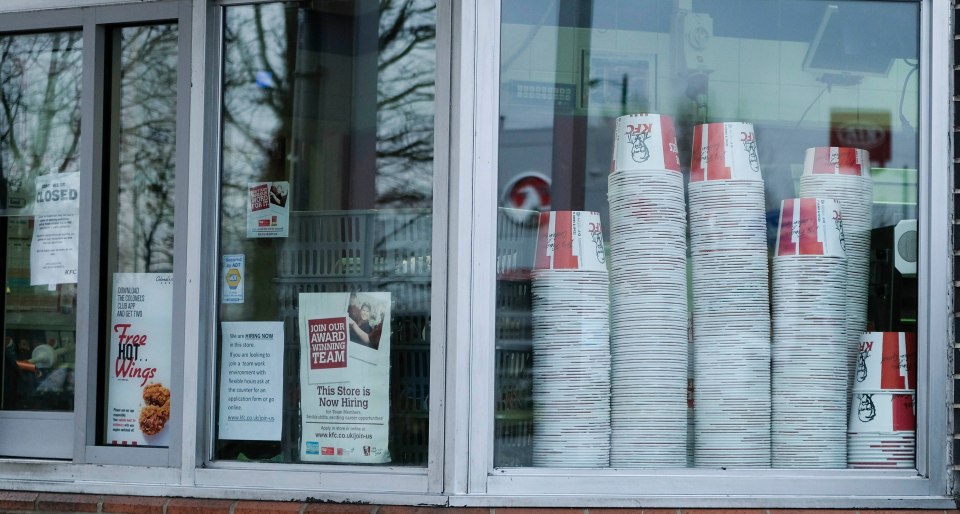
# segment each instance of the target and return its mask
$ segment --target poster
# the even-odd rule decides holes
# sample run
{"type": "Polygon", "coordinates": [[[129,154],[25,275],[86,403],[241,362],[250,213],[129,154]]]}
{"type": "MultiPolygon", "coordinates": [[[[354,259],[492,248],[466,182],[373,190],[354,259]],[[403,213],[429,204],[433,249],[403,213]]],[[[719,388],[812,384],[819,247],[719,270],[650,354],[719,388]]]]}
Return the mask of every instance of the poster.
{"type": "Polygon", "coordinates": [[[281,441],[282,418],[284,330],[282,322],[222,322],[221,370],[219,412],[219,439],[230,440],[252,440],[281,441]]]}
{"type": "Polygon", "coordinates": [[[64,214],[79,214],[79,198],[80,172],[71,173],[49,173],[37,177],[33,210],[33,215],[64,214]]]}
{"type": "Polygon", "coordinates": [[[30,282],[31,286],[76,283],[78,279],[79,221],[79,214],[59,214],[55,215],[35,216],[34,227],[30,249],[30,282]]]}
{"type": "Polygon", "coordinates": [[[79,172],[61,174],[51,173],[37,177],[33,211],[35,218],[31,243],[30,264],[30,285],[54,285],[68,283],[77,283],[79,238],[79,172]]]}
{"type": "Polygon", "coordinates": [[[221,274],[221,302],[225,304],[242,304],[244,301],[244,274],[245,256],[241,254],[222,255],[221,274]]]}
{"type": "Polygon", "coordinates": [[[301,440],[300,457],[302,461],[365,463],[385,463],[390,461],[388,449],[389,423],[390,329],[390,293],[300,293],[299,298],[299,329],[301,352],[301,440]]]}
{"type": "Polygon", "coordinates": [[[107,422],[105,437],[105,444],[124,445],[168,446],[171,434],[167,424],[170,415],[171,401],[170,396],[173,282],[171,273],[115,273],[110,326],[110,368],[108,374],[107,422]]]}
{"type": "Polygon", "coordinates": [[[289,190],[289,182],[283,181],[281,182],[261,182],[248,184],[247,229],[247,238],[272,238],[288,236],[289,208],[288,204],[289,190]]]}

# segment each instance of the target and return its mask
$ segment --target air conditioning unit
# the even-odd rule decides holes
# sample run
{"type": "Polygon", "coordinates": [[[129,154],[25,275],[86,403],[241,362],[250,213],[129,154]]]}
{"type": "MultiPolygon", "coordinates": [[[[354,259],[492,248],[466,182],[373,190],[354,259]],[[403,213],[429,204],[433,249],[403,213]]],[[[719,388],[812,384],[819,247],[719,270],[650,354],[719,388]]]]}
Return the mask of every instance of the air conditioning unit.
{"type": "Polygon", "coordinates": [[[915,277],[917,273],[918,251],[918,226],[916,218],[911,220],[902,220],[894,227],[894,236],[893,247],[895,259],[895,269],[902,275],[906,277],[915,277]]]}

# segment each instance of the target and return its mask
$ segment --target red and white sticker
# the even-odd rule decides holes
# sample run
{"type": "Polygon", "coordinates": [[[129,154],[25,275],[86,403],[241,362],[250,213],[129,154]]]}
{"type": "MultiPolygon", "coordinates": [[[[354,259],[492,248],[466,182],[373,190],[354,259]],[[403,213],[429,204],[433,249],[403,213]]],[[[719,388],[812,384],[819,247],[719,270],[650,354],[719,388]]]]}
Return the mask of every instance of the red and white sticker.
{"type": "Polygon", "coordinates": [[[668,116],[657,114],[631,114],[617,118],[615,132],[613,158],[611,162],[611,173],[618,171],[651,170],[665,170],[680,171],[678,149],[673,120],[668,116]]]}
{"type": "Polygon", "coordinates": [[[915,390],[917,377],[917,339],[915,333],[897,332],[867,332],[862,335],[855,370],[853,387],[855,391],[874,391],[915,390]]]}
{"type": "Polygon", "coordinates": [[[816,147],[806,149],[803,175],[842,175],[870,177],[870,163],[869,152],[858,148],[842,147],[816,147]]]}
{"type": "Polygon", "coordinates": [[[728,180],[762,180],[757,144],[754,129],[752,123],[728,122],[703,124],[694,127],[691,169],[691,181],[728,180]]]}
{"type": "Polygon", "coordinates": [[[830,256],[845,256],[842,220],[842,215],[837,201],[833,199],[803,198],[782,200],[778,235],[775,256],[817,255],[830,256]]]}
{"type": "Polygon", "coordinates": [[[855,392],[852,397],[849,421],[849,432],[853,433],[872,432],[893,432],[916,431],[916,415],[914,403],[914,394],[910,393],[897,394],[881,392],[855,392]]]}
{"type": "Polygon", "coordinates": [[[586,211],[553,211],[541,213],[537,242],[537,250],[534,269],[606,271],[605,255],[599,213],[586,211]]]}

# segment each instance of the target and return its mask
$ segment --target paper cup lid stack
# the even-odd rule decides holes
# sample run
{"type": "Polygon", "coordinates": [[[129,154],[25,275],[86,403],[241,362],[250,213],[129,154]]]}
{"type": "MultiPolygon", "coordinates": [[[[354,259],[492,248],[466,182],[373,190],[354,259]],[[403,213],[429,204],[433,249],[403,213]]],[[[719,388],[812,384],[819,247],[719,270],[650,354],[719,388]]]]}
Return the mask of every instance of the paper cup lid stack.
{"type": "Polygon", "coordinates": [[[650,114],[623,116],[617,119],[613,159],[608,184],[608,198],[610,207],[611,343],[612,418],[611,465],[617,467],[685,467],[687,463],[687,409],[688,326],[686,276],[686,212],[683,178],[680,169],[672,120],[668,116],[650,114]]]}
{"type": "Polygon", "coordinates": [[[846,315],[845,304],[846,260],[843,240],[843,215],[836,200],[820,198],[799,198],[782,200],[778,236],[773,259],[772,301],[773,335],[771,376],[772,386],[772,447],[774,467],[816,468],[846,468],[847,445],[846,428],[849,383],[851,370],[846,345],[846,315]]]}
{"type": "Polygon", "coordinates": [[[531,290],[533,298],[533,351],[532,390],[535,426],[532,441],[533,465],[549,467],[608,467],[610,454],[610,370],[608,278],[599,213],[572,210],[541,213],[531,290]]]}
{"type": "Polygon", "coordinates": [[[870,270],[873,193],[873,182],[871,177],[869,152],[861,149],[842,147],[817,147],[806,150],[803,173],[799,182],[800,196],[832,198],[838,202],[843,213],[844,245],[847,261],[846,299],[848,355],[852,365],[855,360],[860,335],[867,327],[868,294],[870,270]]]}
{"type": "Polygon", "coordinates": [[[770,443],[770,319],[764,186],[761,175],[755,135],[752,125],[744,123],[713,123],[695,127],[689,194],[690,251],[692,262],[693,334],[693,418],[694,464],[699,467],[769,467],[771,463],[770,443]]]}
{"type": "Polygon", "coordinates": [[[857,356],[857,365],[854,373],[848,429],[848,466],[852,468],[915,468],[916,414],[915,403],[917,371],[917,334],[901,332],[868,332],[861,335],[857,356]]]}

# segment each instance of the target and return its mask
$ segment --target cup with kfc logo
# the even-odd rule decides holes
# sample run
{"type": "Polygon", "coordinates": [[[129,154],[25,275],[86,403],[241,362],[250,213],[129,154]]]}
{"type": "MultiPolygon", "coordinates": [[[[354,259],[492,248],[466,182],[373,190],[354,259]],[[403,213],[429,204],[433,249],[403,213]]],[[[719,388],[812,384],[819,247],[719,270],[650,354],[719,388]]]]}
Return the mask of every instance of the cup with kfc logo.
{"type": "Polygon", "coordinates": [[[694,127],[691,167],[691,182],[725,180],[735,180],[758,181],[762,180],[756,134],[752,123],[734,122],[700,124],[694,127]]]}
{"type": "Polygon", "coordinates": [[[679,157],[674,123],[671,117],[659,114],[631,114],[617,118],[614,139],[614,148],[611,166],[611,173],[619,171],[663,170],[680,171],[679,157]]]}

